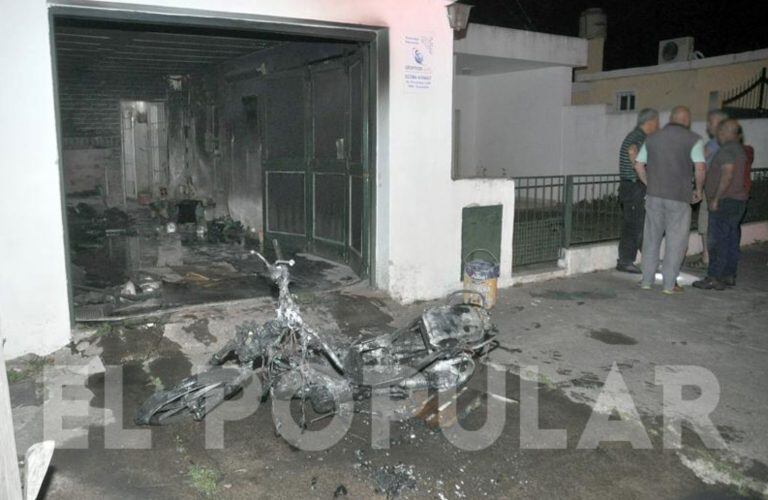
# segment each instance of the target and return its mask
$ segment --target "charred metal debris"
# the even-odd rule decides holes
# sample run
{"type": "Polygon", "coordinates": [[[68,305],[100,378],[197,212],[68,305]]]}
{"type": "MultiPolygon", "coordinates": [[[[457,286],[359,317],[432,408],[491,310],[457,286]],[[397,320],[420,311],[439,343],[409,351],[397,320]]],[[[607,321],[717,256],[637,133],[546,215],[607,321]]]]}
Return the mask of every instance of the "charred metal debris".
{"type": "Polygon", "coordinates": [[[297,399],[301,401],[301,425],[306,426],[306,402],[318,415],[329,416],[341,411],[341,405],[369,398],[375,394],[396,398],[406,398],[415,391],[444,391],[464,385],[475,372],[476,361],[498,345],[488,311],[480,305],[452,302],[450,297],[445,304],[430,307],[403,328],[390,333],[356,340],[344,345],[333,345],[303,320],[300,310],[289,289],[291,260],[280,260],[270,263],[261,254],[255,253],[265,264],[269,278],[280,288],[275,318],[262,324],[247,322],[237,327],[235,337],[211,357],[209,371],[186,378],[172,389],[155,393],[139,408],[135,420],[139,425],[161,425],[176,416],[190,414],[194,420],[201,420],[218,405],[236,394],[257,377],[261,385],[263,398],[286,401],[297,399]]]}

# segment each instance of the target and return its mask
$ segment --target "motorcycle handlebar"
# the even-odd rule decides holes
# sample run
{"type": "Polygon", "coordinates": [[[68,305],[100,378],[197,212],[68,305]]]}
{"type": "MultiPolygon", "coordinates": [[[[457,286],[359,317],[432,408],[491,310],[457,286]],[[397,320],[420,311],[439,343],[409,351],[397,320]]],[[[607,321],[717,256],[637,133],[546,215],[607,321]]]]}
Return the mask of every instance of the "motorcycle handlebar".
{"type": "Polygon", "coordinates": [[[252,249],[251,253],[256,256],[269,268],[278,267],[276,266],[285,265],[291,267],[295,265],[295,260],[293,259],[287,260],[283,260],[279,259],[274,261],[274,263],[270,263],[265,256],[258,252],[252,249]]]}

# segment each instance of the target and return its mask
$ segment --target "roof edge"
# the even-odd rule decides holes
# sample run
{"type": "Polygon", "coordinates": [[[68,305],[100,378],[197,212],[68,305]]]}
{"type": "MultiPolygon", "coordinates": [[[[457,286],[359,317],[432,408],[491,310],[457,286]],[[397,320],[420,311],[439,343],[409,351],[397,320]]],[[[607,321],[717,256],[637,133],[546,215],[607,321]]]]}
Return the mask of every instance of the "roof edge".
{"type": "Polygon", "coordinates": [[[702,59],[657,65],[622,69],[585,74],[581,74],[576,77],[576,82],[586,82],[617,78],[637,76],[678,71],[691,70],[750,62],[758,61],[764,59],[768,59],[768,48],[757,50],[711,57],[702,59]]]}

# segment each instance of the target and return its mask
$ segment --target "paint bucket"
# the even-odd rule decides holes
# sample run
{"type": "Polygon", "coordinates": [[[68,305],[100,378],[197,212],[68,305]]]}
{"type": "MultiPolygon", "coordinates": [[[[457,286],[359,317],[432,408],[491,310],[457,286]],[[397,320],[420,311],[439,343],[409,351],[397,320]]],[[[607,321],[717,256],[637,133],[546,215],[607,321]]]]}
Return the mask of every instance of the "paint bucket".
{"type": "Polygon", "coordinates": [[[490,251],[483,249],[478,249],[470,252],[465,256],[464,263],[464,273],[463,284],[465,290],[472,291],[482,296],[482,299],[475,294],[468,293],[463,296],[466,303],[481,305],[490,310],[495,305],[497,298],[498,280],[500,273],[500,267],[498,258],[490,251]],[[493,260],[475,259],[470,259],[474,254],[481,252],[489,256],[493,260]]]}

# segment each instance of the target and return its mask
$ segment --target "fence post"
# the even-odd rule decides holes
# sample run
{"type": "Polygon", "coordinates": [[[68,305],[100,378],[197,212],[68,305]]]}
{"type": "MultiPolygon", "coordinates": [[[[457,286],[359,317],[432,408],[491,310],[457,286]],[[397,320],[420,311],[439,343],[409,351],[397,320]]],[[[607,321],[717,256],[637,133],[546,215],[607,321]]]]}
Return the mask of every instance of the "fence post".
{"type": "Polygon", "coordinates": [[[565,177],[564,210],[564,227],[563,244],[564,248],[570,248],[573,224],[572,216],[573,214],[573,191],[574,175],[568,175],[565,177]]]}

